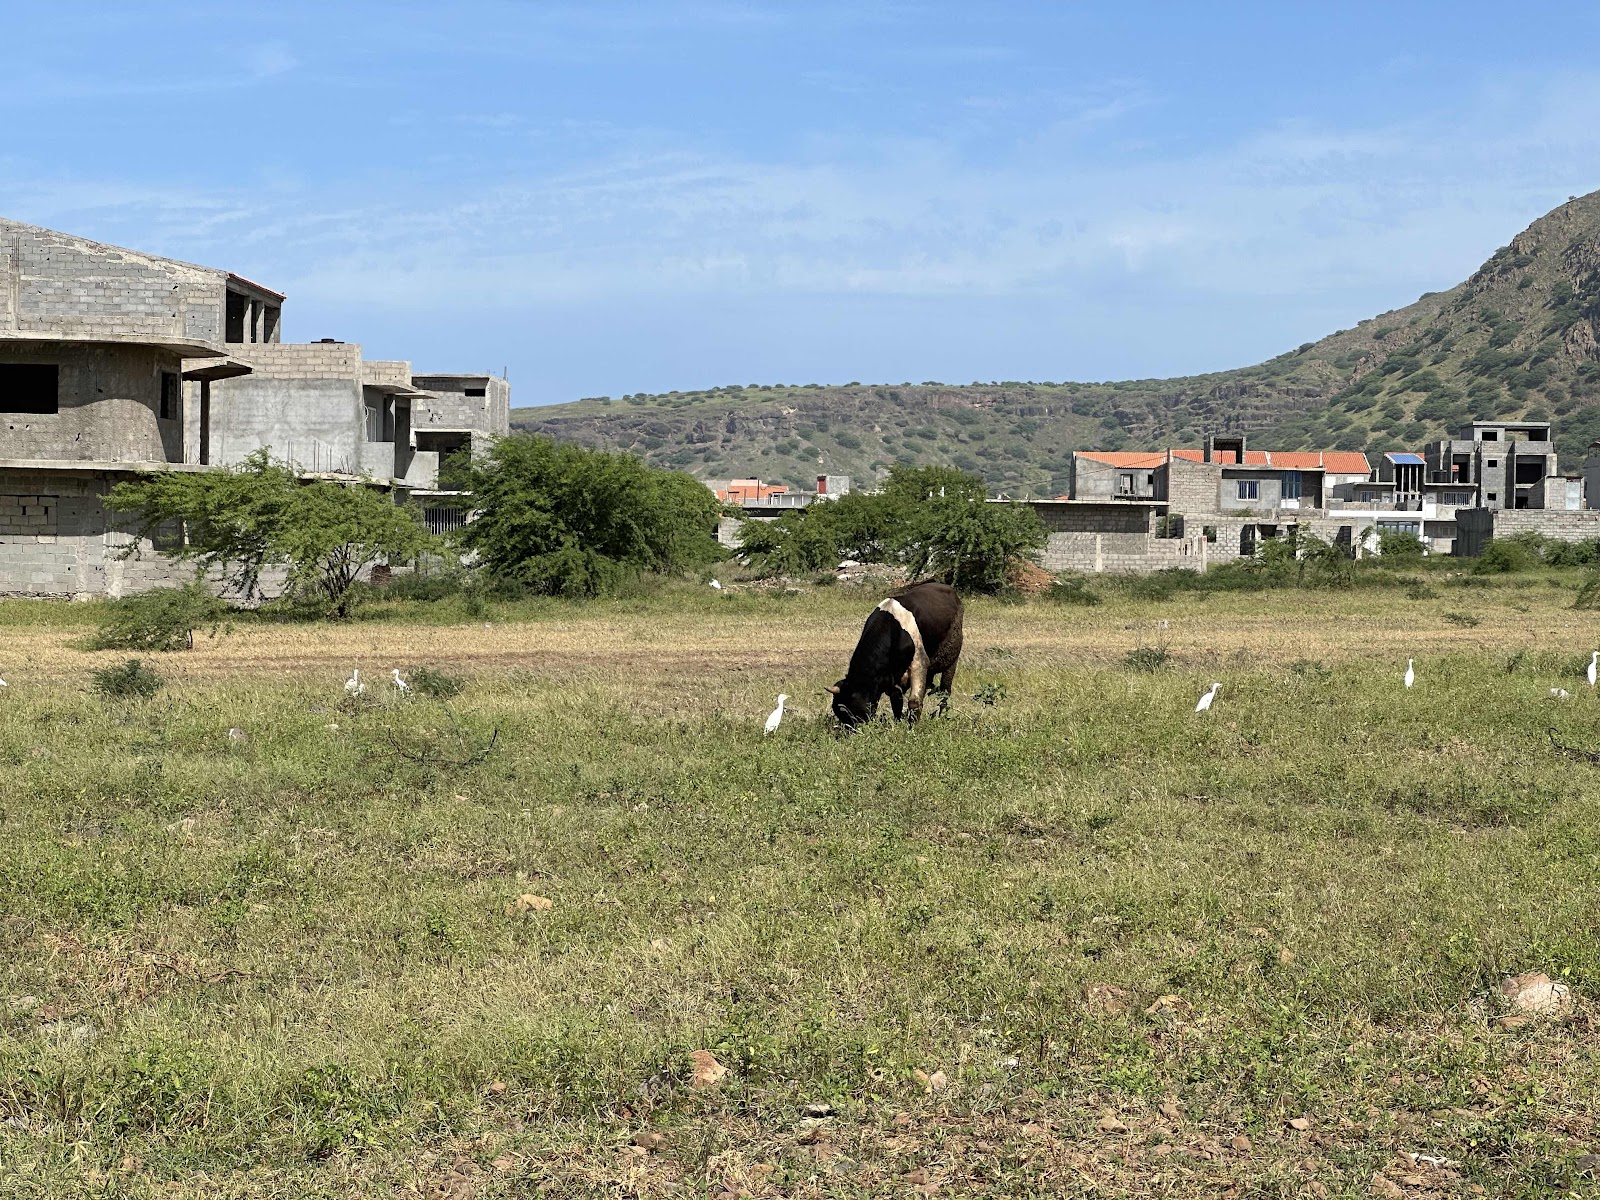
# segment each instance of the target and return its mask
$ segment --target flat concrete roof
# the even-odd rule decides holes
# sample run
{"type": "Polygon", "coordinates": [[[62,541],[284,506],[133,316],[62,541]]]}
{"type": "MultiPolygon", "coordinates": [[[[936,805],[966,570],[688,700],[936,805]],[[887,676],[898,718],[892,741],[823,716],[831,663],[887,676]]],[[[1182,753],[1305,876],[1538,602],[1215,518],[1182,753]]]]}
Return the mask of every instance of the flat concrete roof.
{"type": "Polygon", "coordinates": [[[85,460],[0,459],[0,470],[47,470],[93,472],[153,473],[170,471],[187,472],[211,471],[211,466],[199,464],[146,461],[85,460]]]}
{"type": "Polygon", "coordinates": [[[85,336],[53,332],[0,329],[0,340],[8,342],[32,342],[55,345],[67,344],[82,345],[142,346],[172,350],[186,358],[220,358],[229,356],[229,350],[222,344],[188,339],[146,335],[107,335],[103,333],[85,336]]]}

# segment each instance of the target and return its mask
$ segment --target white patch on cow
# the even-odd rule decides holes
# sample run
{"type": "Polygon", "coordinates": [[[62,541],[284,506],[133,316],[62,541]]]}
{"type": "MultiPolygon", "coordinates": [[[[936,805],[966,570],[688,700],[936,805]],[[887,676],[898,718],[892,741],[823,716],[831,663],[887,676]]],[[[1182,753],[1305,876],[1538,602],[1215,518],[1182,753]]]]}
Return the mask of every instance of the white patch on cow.
{"type": "Polygon", "coordinates": [[[920,712],[928,683],[930,662],[919,627],[913,614],[895,599],[887,598],[876,607],[892,616],[912,640],[914,649],[912,663],[907,675],[907,699],[913,713],[920,712]]]}

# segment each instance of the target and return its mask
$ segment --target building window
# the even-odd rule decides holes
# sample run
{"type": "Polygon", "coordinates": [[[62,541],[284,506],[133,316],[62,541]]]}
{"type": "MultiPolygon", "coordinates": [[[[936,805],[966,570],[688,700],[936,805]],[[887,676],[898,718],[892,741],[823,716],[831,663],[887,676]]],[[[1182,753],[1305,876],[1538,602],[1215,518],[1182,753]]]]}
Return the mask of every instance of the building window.
{"type": "Polygon", "coordinates": [[[1461,491],[1446,491],[1441,493],[1440,500],[1442,504],[1455,506],[1470,505],[1472,501],[1472,493],[1461,491]]]}
{"type": "Polygon", "coordinates": [[[1480,440],[1486,442],[1499,440],[1499,432],[1490,430],[1492,431],[1483,431],[1480,436],[1480,440]]]}
{"type": "Polygon", "coordinates": [[[174,372],[161,372],[161,384],[158,417],[163,420],[177,420],[179,416],[180,379],[174,372]]]}
{"type": "Polygon", "coordinates": [[[1492,468],[1497,468],[1499,465],[1499,460],[1491,458],[1487,460],[1487,467],[1492,468]]]}
{"type": "Polygon", "coordinates": [[[1498,500],[1498,493],[1494,492],[1487,492],[1487,500],[1490,502],[1494,502],[1498,500]]]}
{"type": "Polygon", "coordinates": [[[0,364],[0,412],[19,414],[52,414],[59,412],[58,383],[58,366],[46,364],[0,364]]]}
{"type": "Polygon", "coordinates": [[[464,396],[471,398],[482,398],[486,396],[486,388],[469,388],[464,389],[464,396]]]}
{"type": "Polygon", "coordinates": [[[1259,500],[1259,480],[1237,480],[1237,499],[1242,500],[1259,500]]]}
{"type": "Polygon", "coordinates": [[[366,442],[384,442],[384,414],[381,406],[369,400],[364,407],[365,427],[364,433],[366,442]]]}
{"type": "Polygon", "coordinates": [[[1421,526],[1419,522],[1384,521],[1375,522],[1380,533],[1404,533],[1416,535],[1421,535],[1421,526]]]}
{"type": "Polygon", "coordinates": [[[1292,471],[1285,474],[1282,481],[1282,498],[1286,500],[1293,499],[1300,499],[1302,495],[1302,480],[1300,471],[1292,471]]]}
{"type": "Polygon", "coordinates": [[[1134,475],[1130,473],[1123,473],[1118,475],[1118,494],[1123,495],[1131,495],[1135,493],[1134,480],[1134,475]]]}

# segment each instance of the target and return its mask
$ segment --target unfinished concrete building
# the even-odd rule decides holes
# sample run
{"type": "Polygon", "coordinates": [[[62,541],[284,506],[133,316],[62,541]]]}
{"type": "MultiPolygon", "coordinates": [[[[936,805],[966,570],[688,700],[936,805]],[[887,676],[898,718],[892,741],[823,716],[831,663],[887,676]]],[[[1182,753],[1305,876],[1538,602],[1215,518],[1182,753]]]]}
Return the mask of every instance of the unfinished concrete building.
{"type": "Polygon", "coordinates": [[[196,471],[236,463],[262,447],[311,474],[371,482],[401,494],[437,490],[440,450],[418,447],[414,413],[476,449],[509,430],[509,386],[488,376],[426,376],[442,385],[437,394],[415,384],[409,362],[364,362],[359,346],[328,341],[300,344],[281,342],[284,295],[234,274],[0,219],[0,594],[117,595],[178,577],[169,560],[149,552],[127,557],[131,521],[107,512],[100,499],[114,484],[156,471],[196,471]]]}

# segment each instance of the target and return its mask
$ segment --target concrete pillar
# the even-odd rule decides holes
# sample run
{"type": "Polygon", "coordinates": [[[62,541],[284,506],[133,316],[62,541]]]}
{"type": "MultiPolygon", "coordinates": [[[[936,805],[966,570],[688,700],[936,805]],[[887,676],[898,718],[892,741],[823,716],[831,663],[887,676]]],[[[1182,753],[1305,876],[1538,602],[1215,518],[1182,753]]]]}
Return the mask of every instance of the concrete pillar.
{"type": "Polygon", "coordinates": [[[1103,535],[1097,532],[1094,536],[1094,564],[1093,569],[1095,573],[1100,573],[1104,571],[1103,560],[1103,535]]]}

